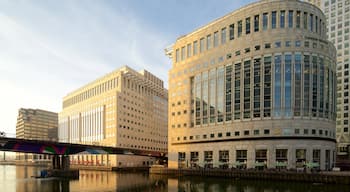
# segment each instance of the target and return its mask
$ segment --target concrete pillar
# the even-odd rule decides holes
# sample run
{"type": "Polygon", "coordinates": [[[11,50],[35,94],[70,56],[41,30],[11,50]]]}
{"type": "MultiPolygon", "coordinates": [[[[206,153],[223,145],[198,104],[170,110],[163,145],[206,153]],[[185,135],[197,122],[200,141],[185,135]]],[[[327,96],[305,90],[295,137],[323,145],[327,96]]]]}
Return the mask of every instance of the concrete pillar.
{"type": "Polygon", "coordinates": [[[61,159],[62,157],[61,165],[61,169],[65,170],[69,170],[70,166],[69,156],[62,156],[61,159]]]}
{"type": "Polygon", "coordinates": [[[287,156],[288,160],[288,164],[287,168],[289,169],[297,167],[296,166],[296,160],[295,155],[296,157],[295,153],[296,155],[296,149],[292,147],[289,147],[288,150],[288,154],[287,156]]]}
{"type": "Polygon", "coordinates": [[[325,155],[326,151],[322,149],[320,149],[320,168],[321,170],[325,170],[326,166],[325,168],[326,159],[326,156],[325,155]]]}

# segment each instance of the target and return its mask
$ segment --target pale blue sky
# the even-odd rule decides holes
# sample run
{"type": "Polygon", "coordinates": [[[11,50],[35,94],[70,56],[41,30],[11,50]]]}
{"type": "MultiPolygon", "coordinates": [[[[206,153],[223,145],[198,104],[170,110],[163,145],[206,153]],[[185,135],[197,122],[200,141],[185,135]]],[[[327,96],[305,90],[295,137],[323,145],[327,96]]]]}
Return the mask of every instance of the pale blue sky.
{"type": "Polygon", "coordinates": [[[158,76],[167,84],[168,79],[167,75],[172,63],[164,54],[164,48],[175,42],[176,38],[210,22],[253,1],[217,0],[175,0],[171,1],[161,0],[58,0],[0,0],[0,81],[1,95],[0,104],[1,108],[0,113],[1,122],[0,130],[9,133],[15,133],[15,127],[18,109],[22,107],[27,108],[38,108],[57,112],[61,111],[62,98],[68,93],[107,73],[124,65],[128,65],[137,70],[145,69],[158,76]]]}

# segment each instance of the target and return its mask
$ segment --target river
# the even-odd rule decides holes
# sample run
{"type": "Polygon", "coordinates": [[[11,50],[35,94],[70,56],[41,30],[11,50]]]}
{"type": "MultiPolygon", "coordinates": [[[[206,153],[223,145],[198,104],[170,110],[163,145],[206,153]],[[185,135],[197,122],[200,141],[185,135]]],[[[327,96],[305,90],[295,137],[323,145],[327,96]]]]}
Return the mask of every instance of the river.
{"type": "Polygon", "coordinates": [[[200,177],[187,177],[175,178],[157,175],[150,175],[143,173],[123,173],[100,171],[80,171],[80,180],[65,180],[53,178],[36,179],[31,176],[38,175],[43,168],[26,166],[0,165],[0,191],[3,192],[97,192],[132,191],[161,192],[165,191],[178,192],[227,192],[315,192],[350,192],[350,186],[304,183],[269,181],[253,181],[218,178],[200,177]]]}

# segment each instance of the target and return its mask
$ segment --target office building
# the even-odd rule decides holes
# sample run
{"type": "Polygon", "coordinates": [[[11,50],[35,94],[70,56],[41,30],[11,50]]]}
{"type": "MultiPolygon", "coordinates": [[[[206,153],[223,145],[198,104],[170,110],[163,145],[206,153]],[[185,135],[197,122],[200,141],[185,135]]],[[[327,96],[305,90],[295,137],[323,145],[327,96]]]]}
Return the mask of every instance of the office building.
{"type": "MultiPolygon", "coordinates": [[[[64,142],[86,144],[145,150],[152,151],[167,152],[167,114],[168,104],[167,100],[168,94],[166,89],[164,88],[163,81],[145,70],[137,72],[130,68],[125,66],[106,75],[70,93],[63,98],[63,110],[59,115],[59,141],[64,142]]],[[[85,155],[79,155],[71,156],[71,164],[79,164],[105,166],[114,167],[125,167],[148,166],[155,163],[156,159],[151,157],[145,157],[129,155],[85,155]]]]}
{"type": "Polygon", "coordinates": [[[263,0],[243,7],[189,33],[178,38],[172,46],[166,49],[166,54],[171,58],[173,63],[169,75],[169,125],[168,166],[173,168],[184,167],[192,167],[281,168],[293,169],[306,167],[324,170],[332,168],[335,162],[336,142],[335,136],[336,100],[336,50],[332,43],[327,40],[326,25],[326,18],[320,9],[311,4],[294,0],[263,0]]]}
{"type": "MultiPolygon", "coordinates": [[[[317,4],[323,11],[326,17],[328,29],[328,38],[335,46],[337,50],[337,121],[336,126],[337,144],[337,149],[338,155],[343,156],[350,156],[350,150],[349,113],[349,82],[350,46],[349,48],[350,40],[349,41],[350,33],[350,0],[323,0],[317,4]]],[[[315,3],[311,1],[310,3],[315,3]]]]}
{"type": "MultiPolygon", "coordinates": [[[[47,111],[39,109],[28,109],[20,108],[18,114],[16,128],[16,138],[23,139],[39,140],[54,141],[58,141],[58,132],[57,134],[58,126],[58,114],[54,112],[47,111]]],[[[17,160],[34,160],[49,159],[49,155],[27,154],[17,153],[17,160]]]]}

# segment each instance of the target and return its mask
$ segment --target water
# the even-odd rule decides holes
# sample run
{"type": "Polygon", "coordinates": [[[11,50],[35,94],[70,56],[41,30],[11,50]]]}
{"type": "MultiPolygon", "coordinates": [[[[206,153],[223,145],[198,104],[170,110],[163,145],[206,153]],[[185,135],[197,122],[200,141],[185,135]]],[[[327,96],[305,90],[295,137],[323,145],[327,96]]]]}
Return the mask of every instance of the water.
{"type": "Polygon", "coordinates": [[[252,181],[216,178],[190,177],[173,178],[164,176],[143,174],[144,173],[122,173],[98,171],[80,171],[80,180],[66,180],[51,178],[37,179],[30,177],[37,175],[43,168],[23,166],[18,166],[0,165],[0,192],[77,192],[87,192],[132,191],[161,192],[165,191],[178,192],[206,192],[204,191],[212,192],[264,192],[350,192],[350,186],[301,183],[281,182],[273,181],[269,182],[263,181],[252,181]]]}

